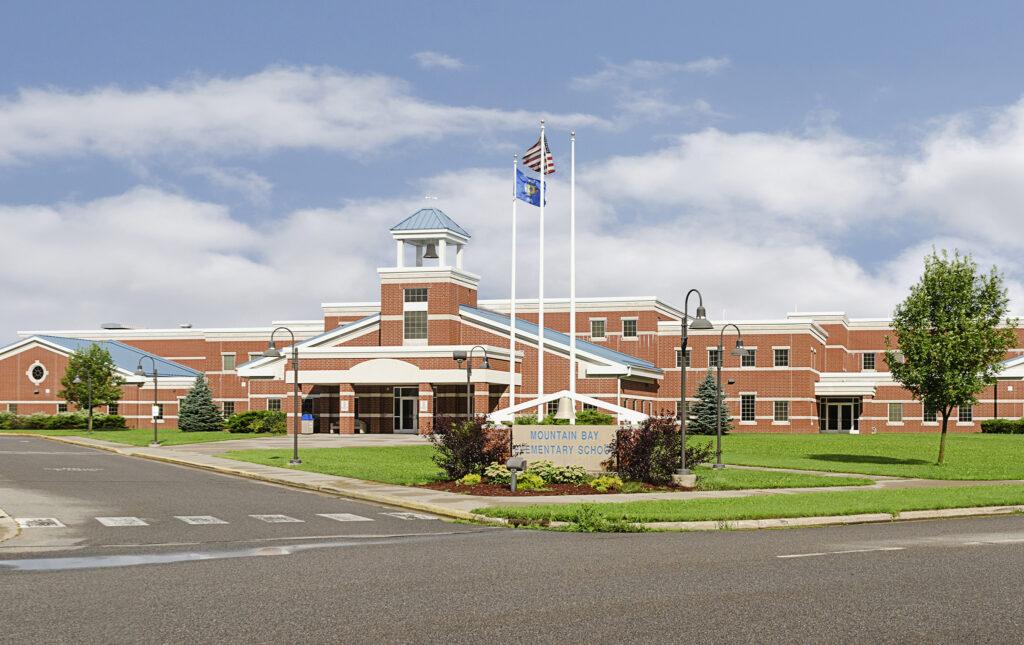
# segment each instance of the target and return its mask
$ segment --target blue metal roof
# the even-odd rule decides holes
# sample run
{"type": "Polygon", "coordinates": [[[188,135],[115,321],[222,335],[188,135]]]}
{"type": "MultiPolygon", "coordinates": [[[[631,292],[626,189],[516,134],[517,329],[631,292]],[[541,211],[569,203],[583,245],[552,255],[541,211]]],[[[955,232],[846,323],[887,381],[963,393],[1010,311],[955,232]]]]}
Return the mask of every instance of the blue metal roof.
{"type": "Polygon", "coordinates": [[[435,208],[425,208],[418,211],[390,229],[392,231],[403,231],[436,230],[440,229],[449,230],[466,237],[472,236],[443,212],[435,208]]]}
{"type": "MultiPolygon", "coordinates": [[[[203,373],[202,372],[168,360],[153,354],[114,340],[100,341],[41,335],[35,337],[68,349],[72,351],[77,351],[93,344],[99,345],[110,353],[111,357],[118,368],[134,373],[140,363],[143,356],[149,357],[154,361],[159,377],[184,377],[193,378],[203,373]]],[[[143,368],[148,374],[153,368],[152,364],[147,360],[142,363],[143,368]]]]}
{"type": "MultiPolygon", "coordinates": [[[[650,369],[658,369],[655,364],[626,354],[609,349],[600,345],[577,339],[576,343],[577,349],[617,363],[650,369]]],[[[480,316],[497,323],[510,327],[510,316],[503,315],[498,313],[465,305],[460,305],[460,309],[480,316]]],[[[543,336],[546,342],[550,341],[568,347],[570,343],[570,337],[566,334],[545,327],[543,336]]],[[[539,326],[535,323],[516,318],[516,329],[538,336],[539,326]]]]}

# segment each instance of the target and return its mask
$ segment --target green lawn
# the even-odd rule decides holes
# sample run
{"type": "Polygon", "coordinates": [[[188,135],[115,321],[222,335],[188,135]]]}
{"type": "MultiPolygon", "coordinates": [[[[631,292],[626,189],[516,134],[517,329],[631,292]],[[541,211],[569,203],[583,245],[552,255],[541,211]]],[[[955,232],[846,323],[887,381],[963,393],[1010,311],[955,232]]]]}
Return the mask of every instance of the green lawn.
{"type": "MultiPolygon", "coordinates": [[[[0,436],[6,433],[19,434],[34,434],[50,436],[70,436],[89,437],[102,440],[138,446],[148,446],[153,440],[153,428],[143,429],[113,430],[96,430],[90,435],[84,430],[18,430],[0,431],[0,436]]],[[[158,438],[162,445],[179,445],[196,443],[276,436],[265,433],[230,433],[226,431],[204,432],[183,432],[177,429],[158,429],[158,438]]]]}
{"type": "Polygon", "coordinates": [[[292,450],[257,450],[231,451],[219,456],[224,458],[261,464],[278,466],[307,471],[400,485],[417,485],[441,480],[441,472],[431,459],[434,449],[431,445],[419,446],[359,447],[301,449],[299,454],[302,464],[290,467],[287,463],[293,455],[292,450]]]}
{"type": "Polygon", "coordinates": [[[885,434],[839,435],[737,434],[723,437],[723,462],[733,464],[936,479],[985,480],[1024,480],[1024,435],[951,434],[947,436],[946,459],[942,466],[936,464],[939,441],[939,434],[885,434]]]}
{"type": "Polygon", "coordinates": [[[787,495],[687,500],[665,500],[594,504],[542,505],[519,507],[492,507],[476,509],[472,512],[492,517],[568,521],[584,506],[590,506],[608,520],[623,520],[630,522],[728,520],[847,515],[866,513],[884,513],[895,514],[902,511],[1024,504],[1024,485],[991,485],[909,489],[803,493],[787,495]]]}
{"type": "Polygon", "coordinates": [[[697,476],[697,488],[701,490],[734,490],[758,488],[792,488],[872,485],[873,481],[865,478],[843,477],[774,471],[764,471],[730,468],[715,470],[709,467],[698,467],[693,471],[697,476]]]}

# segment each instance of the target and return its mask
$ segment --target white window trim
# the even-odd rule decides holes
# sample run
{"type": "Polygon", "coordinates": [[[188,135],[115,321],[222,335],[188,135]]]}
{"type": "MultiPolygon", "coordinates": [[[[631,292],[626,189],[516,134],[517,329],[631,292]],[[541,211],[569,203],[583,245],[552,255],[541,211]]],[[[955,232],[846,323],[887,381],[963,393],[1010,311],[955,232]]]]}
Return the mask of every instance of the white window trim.
{"type": "Polygon", "coordinates": [[[772,349],[773,354],[772,361],[773,359],[772,369],[790,369],[792,366],[792,353],[791,346],[773,346],[772,349]],[[787,350],[787,364],[783,366],[779,366],[775,364],[775,350],[787,350]]]}
{"type": "MultiPolygon", "coordinates": [[[[621,320],[621,340],[626,341],[633,341],[638,340],[640,334],[638,317],[623,317],[621,320]],[[627,321],[634,321],[636,324],[636,334],[632,336],[627,336],[625,333],[625,325],[627,321]]],[[[606,327],[606,333],[607,331],[607,325],[606,327]]]]}
{"type": "Polygon", "coordinates": [[[745,366],[743,365],[742,356],[739,364],[741,369],[751,370],[756,369],[756,354],[757,346],[745,346],[745,349],[752,350],[755,352],[755,365],[745,366]]]}
{"type": "Polygon", "coordinates": [[[607,321],[607,317],[594,317],[589,319],[590,329],[589,327],[590,335],[591,342],[604,342],[607,338],[608,334],[607,321]],[[595,321],[604,322],[604,335],[600,336],[593,336],[593,322],[595,321]]]}
{"type": "Polygon", "coordinates": [[[756,413],[757,405],[757,392],[741,392],[738,394],[739,406],[739,416],[741,425],[752,425],[757,423],[757,417],[756,413]],[[752,420],[743,420],[743,396],[754,396],[754,415],[752,420]]]}

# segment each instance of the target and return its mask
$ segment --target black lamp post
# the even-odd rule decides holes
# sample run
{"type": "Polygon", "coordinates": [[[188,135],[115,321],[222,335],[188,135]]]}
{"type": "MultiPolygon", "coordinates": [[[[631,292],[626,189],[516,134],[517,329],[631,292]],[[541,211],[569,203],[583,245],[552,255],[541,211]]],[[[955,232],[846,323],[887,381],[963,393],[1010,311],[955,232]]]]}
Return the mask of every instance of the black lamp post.
{"type": "Polygon", "coordinates": [[[727,327],[731,326],[736,329],[738,336],[735,347],[730,354],[741,358],[750,354],[743,346],[743,342],[740,330],[734,323],[726,323],[722,328],[720,335],[720,342],[717,348],[717,385],[716,394],[717,440],[716,463],[712,468],[717,469],[725,468],[721,460],[722,450],[721,446],[722,430],[722,417],[721,413],[722,399],[722,391],[721,376],[724,359],[723,352],[724,332],[727,327]]]}
{"type": "Polygon", "coordinates": [[[148,358],[151,362],[153,369],[152,376],[154,380],[154,400],[152,412],[154,437],[150,447],[159,447],[157,431],[157,422],[159,414],[158,393],[158,371],[154,360],[151,356],[145,355],[140,358],[135,374],[144,377],[149,376],[144,371],[142,367],[142,360],[148,358]]]}
{"type": "Polygon", "coordinates": [[[486,349],[482,346],[476,345],[467,352],[460,350],[453,352],[453,358],[461,368],[463,361],[466,361],[466,372],[467,376],[466,395],[466,399],[467,407],[466,412],[467,420],[471,420],[472,416],[471,409],[472,405],[471,384],[472,360],[473,351],[478,348],[482,350],[483,354],[483,361],[480,366],[483,370],[491,367],[487,358],[486,349]]]}
{"type": "MultiPolygon", "coordinates": [[[[91,375],[87,370],[86,375],[87,391],[88,413],[88,434],[92,434],[93,424],[93,411],[92,398],[91,379],[91,375]]],[[[82,382],[79,376],[77,374],[73,382],[75,384],[81,384],[82,382]]]]}
{"type": "Polygon", "coordinates": [[[684,302],[684,309],[681,324],[681,347],[680,362],[681,382],[680,405],[681,449],[681,462],[680,467],[675,473],[679,475],[689,475],[690,471],[686,466],[685,456],[686,452],[686,379],[687,375],[686,354],[688,339],[688,299],[691,294],[696,293],[698,297],[697,318],[693,321],[692,328],[696,330],[706,330],[714,328],[706,317],[706,313],[702,303],[702,294],[696,289],[691,289],[686,295],[684,302]]]}
{"type": "Polygon", "coordinates": [[[301,413],[301,407],[299,391],[298,370],[298,351],[294,334],[289,328],[281,326],[272,331],[268,346],[261,356],[265,357],[279,358],[283,355],[276,348],[273,338],[277,331],[282,330],[286,331],[291,335],[292,345],[292,363],[293,371],[294,393],[293,448],[293,457],[288,463],[294,465],[301,464],[298,454],[298,437],[300,428],[299,421],[301,413]]]}

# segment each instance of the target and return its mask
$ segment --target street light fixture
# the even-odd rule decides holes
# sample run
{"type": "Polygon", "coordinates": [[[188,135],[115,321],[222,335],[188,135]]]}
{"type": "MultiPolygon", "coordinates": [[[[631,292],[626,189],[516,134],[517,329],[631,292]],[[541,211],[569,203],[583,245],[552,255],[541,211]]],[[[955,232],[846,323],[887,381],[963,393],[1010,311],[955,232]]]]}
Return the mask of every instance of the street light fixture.
{"type": "Polygon", "coordinates": [[[681,382],[680,405],[681,451],[681,461],[680,468],[675,471],[677,475],[689,475],[690,471],[686,466],[685,456],[686,452],[686,379],[687,375],[686,354],[688,339],[688,299],[691,294],[696,293],[699,299],[697,310],[697,316],[690,327],[696,330],[711,330],[713,326],[707,318],[705,309],[702,303],[702,294],[696,289],[691,289],[687,294],[684,300],[684,309],[681,324],[681,347],[680,362],[681,382]]]}
{"type": "Polygon", "coordinates": [[[288,463],[292,465],[301,464],[298,453],[299,420],[301,412],[301,407],[299,391],[298,368],[298,351],[294,334],[289,328],[283,326],[275,328],[271,335],[267,349],[263,352],[262,356],[270,358],[279,358],[283,355],[277,350],[273,338],[277,331],[282,330],[286,331],[291,335],[292,345],[292,360],[294,388],[294,401],[293,405],[294,409],[293,420],[293,457],[288,463]]]}
{"type": "Polygon", "coordinates": [[[152,375],[154,382],[154,399],[152,411],[154,438],[149,447],[159,447],[157,431],[157,422],[159,414],[158,393],[158,372],[155,361],[152,356],[145,355],[140,358],[135,375],[144,377],[149,376],[144,371],[142,365],[143,359],[150,359],[153,370],[152,375]]]}
{"type": "Polygon", "coordinates": [[[466,360],[466,411],[467,421],[472,419],[471,408],[472,404],[471,385],[472,361],[473,351],[478,348],[482,350],[483,354],[483,360],[480,366],[483,369],[490,369],[491,366],[487,358],[486,350],[483,346],[477,345],[472,348],[467,352],[463,350],[457,350],[453,352],[453,358],[458,364],[460,369],[462,366],[462,362],[466,360]]]}
{"type": "MultiPolygon", "coordinates": [[[[87,434],[92,434],[93,426],[93,411],[92,398],[91,375],[87,370],[86,374],[88,410],[88,430],[87,434]]],[[[83,382],[77,374],[72,384],[80,384],[83,382]]]]}
{"type": "Polygon", "coordinates": [[[721,446],[722,430],[722,417],[721,413],[722,397],[722,386],[721,381],[722,367],[724,360],[723,352],[724,334],[725,329],[730,326],[736,329],[738,336],[735,348],[731,351],[731,355],[735,356],[744,357],[749,355],[749,351],[743,347],[743,342],[741,333],[738,327],[732,323],[728,323],[722,326],[720,334],[720,341],[717,348],[717,383],[716,396],[717,438],[716,463],[712,468],[717,469],[725,468],[721,460],[722,450],[721,446]]]}

